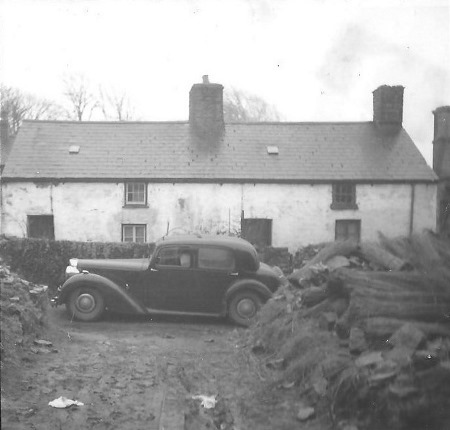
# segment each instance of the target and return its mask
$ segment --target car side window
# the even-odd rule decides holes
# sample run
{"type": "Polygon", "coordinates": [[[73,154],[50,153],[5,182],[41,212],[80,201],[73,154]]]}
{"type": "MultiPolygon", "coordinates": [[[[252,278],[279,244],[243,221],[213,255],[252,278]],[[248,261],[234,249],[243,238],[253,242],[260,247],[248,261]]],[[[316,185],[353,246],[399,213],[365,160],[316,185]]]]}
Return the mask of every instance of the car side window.
{"type": "Polygon", "coordinates": [[[191,267],[191,254],[188,249],[179,247],[166,247],[161,249],[157,257],[156,262],[157,266],[176,266],[188,268],[191,267]]]}
{"type": "Polygon", "coordinates": [[[233,271],[235,267],[235,261],[233,253],[228,249],[209,247],[200,247],[198,253],[198,267],[202,269],[220,270],[229,271],[233,271]]]}
{"type": "Polygon", "coordinates": [[[180,254],[180,263],[181,267],[185,267],[187,268],[191,267],[191,255],[190,253],[186,251],[182,251],[180,254]]]}

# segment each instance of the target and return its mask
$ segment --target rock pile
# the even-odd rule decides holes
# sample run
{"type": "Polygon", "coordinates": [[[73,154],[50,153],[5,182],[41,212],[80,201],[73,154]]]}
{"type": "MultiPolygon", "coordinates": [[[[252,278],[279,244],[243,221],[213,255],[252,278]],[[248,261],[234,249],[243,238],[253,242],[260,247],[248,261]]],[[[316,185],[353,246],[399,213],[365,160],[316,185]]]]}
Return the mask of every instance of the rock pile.
{"type": "MultiPolygon", "coordinates": [[[[340,316],[336,315],[336,328],[341,337],[349,337],[351,327],[360,327],[368,336],[387,337],[407,322],[413,322],[427,334],[450,336],[450,246],[429,233],[411,238],[409,244],[406,239],[387,240],[383,239],[384,244],[366,243],[338,242],[324,249],[302,268],[294,272],[289,278],[293,284],[299,286],[302,290],[294,290],[301,299],[301,307],[313,307],[324,301],[321,306],[308,310],[309,315],[333,308],[333,302],[345,300],[348,305],[340,316]],[[397,249],[397,256],[388,248],[397,249]]],[[[339,307],[342,312],[342,302],[339,307]]]]}
{"type": "Polygon", "coordinates": [[[381,236],[379,243],[338,242],[322,248],[310,261],[289,276],[290,285],[281,289],[263,308],[258,322],[251,332],[254,350],[264,354],[283,364],[277,371],[282,384],[295,384],[307,401],[306,407],[316,407],[329,414],[338,428],[369,428],[450,428],[450,243],[441,240],[430,232],[419,236],[389,240],[381,236]]]}
{"type": "Polygon", "coordinates": [[[46,315],[46,310],[48,306],[47,287],[42,285],[38,285],[19,278],[16,274],[12,273],[8,267],[0,263],[0,308],[1,328],[0,332],[1,338],[1,361],[2,365],[9,363],[16,363],[24,347],[29,347],[38,338],[42,335],[45,329],[46,315]]]}

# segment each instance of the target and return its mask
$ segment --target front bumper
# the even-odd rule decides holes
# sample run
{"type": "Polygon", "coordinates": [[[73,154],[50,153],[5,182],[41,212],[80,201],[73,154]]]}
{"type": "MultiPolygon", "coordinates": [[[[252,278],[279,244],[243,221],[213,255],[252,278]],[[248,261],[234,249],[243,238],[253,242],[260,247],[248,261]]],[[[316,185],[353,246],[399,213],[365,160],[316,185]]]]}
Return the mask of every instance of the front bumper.
{"type": "Polygon", "coordinates": [[[50,303],[52,307],[55,307],[61,304],[60,299],[60,292],[62,287],[60,285],[57,290],[57,294],[50,299],[50,303]]]}
{"type": "Polygon", "coordinates": [[[59,300],[59,296],[54,296],[54,297],[50,299],[50,303],[52,307],[56,307],[56,306],[60,305],[59,300]]]}

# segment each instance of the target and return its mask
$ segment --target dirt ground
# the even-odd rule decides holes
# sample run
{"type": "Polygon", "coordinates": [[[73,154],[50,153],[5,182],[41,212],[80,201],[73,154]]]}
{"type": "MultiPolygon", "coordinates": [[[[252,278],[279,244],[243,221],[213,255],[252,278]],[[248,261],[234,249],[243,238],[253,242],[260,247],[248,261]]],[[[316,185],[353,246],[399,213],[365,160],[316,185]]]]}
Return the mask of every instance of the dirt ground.
{"type": "Polygon", "coordinates": [[[144,318],[108,316],[106,320],[94,323],[82,323],[69,320],[63,308],[49,310],[49,328],[46,338],[54,345],[25,351],[20,365],[2,372],[2,429],[40,429],[44,430],[63,429],[184,429],[188,430],[208,428],[231,429],[283,429],[300,428],[296,416],[294,393],[282,392],[262,389],[264,382],[254,358],[245,353],[245,345],[239,344],[243,329],[231,325],[223,320],[183,318],[144,318]],[[47,403],[62,396],[83,402],[85,406],[75,406],[65,409],[52,408],[47,403]],[[217,395],[219,400],[214,410],[206,412],[192,395],[217,395]]]}

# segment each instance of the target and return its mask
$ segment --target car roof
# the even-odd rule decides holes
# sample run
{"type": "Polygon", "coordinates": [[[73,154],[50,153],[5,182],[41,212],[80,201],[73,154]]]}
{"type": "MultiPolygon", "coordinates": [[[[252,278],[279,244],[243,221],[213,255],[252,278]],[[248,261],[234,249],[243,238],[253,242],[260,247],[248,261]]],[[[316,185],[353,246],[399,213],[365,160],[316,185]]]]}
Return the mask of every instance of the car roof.
{"type": "Polygon", "coordinates": [[[255,254],[255,249],[250,243],[243,239],[229,236],[211,235],[178,235],[176,236],[165,236],[156,242],[156,246],[160,246],[164,244],[191,245],[215,245],[224,246],[242,251],[250,251],[255,254]]]}

